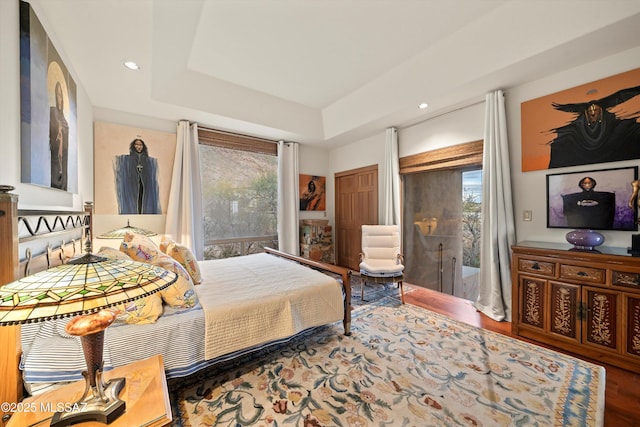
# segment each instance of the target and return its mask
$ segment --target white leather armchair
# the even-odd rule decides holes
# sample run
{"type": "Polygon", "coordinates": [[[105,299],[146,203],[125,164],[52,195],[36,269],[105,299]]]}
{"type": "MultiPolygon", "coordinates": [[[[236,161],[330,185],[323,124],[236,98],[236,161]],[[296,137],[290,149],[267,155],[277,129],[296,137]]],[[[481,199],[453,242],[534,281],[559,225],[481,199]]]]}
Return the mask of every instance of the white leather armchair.
{"type": "Polygon", "coordinates": [[[359,266],[361,278],[361,297],[364,298],[364,287],[366,282],[383,283],[397,283],[400,289],[401,300],[404,305],[403,280],[404,260],[400,246],[400,237],[399,226],[395,225],[362,225],[362,240],[359,266]]]}

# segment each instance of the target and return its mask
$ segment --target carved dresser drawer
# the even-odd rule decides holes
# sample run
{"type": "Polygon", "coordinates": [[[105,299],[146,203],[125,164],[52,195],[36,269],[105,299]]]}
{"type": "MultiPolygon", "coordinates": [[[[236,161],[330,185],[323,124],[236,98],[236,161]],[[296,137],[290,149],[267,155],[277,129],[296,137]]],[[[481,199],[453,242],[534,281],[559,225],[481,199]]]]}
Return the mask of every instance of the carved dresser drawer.
{"type": "Polygon", "coordinates": [[[612,273],[612,285],[617,286],[621,286],[635,288],[640,290],[640,273],[625,272],[613,270],[612,273]]]}
{"type": "Polygon", "coordinates": [[[555,263],[521,258],[519,261],[519,270],[523,272],[527,272],[535,274],[542,275],[550,277],[555,277],[556,265],[555,263]]]}
{"type": "Polygon", "coordinates": [[[604,284],[606,279],[606,270],[604,269],[562,264],[560,267],[560,277],[564,279],[577,280],[584,282],[604,284]]]}

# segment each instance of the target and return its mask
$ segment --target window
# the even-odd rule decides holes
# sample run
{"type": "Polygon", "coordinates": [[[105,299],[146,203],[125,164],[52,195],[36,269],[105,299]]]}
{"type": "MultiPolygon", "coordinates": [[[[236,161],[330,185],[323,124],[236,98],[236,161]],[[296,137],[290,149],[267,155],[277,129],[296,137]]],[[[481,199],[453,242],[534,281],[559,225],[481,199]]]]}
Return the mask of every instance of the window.
{"type": "Polygon", "coordinates": [[[467,171],[462,173],[462,217],[463,231],[463,267],[480,268],[480,245],[482,196],[482,169],[477,170],[467,171]]]}
{"type": "Polygon", "coordinates": [[[463,252],[462,275],[462,297],[472,301],[476,301],[479,293],[480,258],[481,244],[482,210],[482,169],[467,171],[462,173],[462,185],[463,189],[462,196],[462,245],[463,252]]]}
{"type": "Polygon", "coordinates": [[[216,131],[199,129],[200,151],[200,164],[202,187],[204,238],[204,259],[223,258],[260,252],[264,246],[277,248],[277,165],[276,144],[269,141],[216,131]]]}

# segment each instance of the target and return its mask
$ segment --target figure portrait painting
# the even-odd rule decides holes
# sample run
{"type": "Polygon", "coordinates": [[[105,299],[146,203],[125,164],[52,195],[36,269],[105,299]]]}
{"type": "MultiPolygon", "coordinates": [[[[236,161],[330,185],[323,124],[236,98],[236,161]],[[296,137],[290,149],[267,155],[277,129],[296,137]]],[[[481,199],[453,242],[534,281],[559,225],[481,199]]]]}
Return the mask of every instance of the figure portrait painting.
{"type": "Polygon", "coordinates": [[[320,176],[299,174],[300,208],[301,211],[326,211],[326,177],[320,176]]]}
{"type": "Polygon", "coordinates": [[[118,203],[119,214],[162,214],[159,197],[158,170],[158,163],[156,158],[150,156],[147,145],[139,136],[130,142],[128,154],[114,156],[114,173],[116,184],[116,195],[118,203]]]}
{"type": "Polygon", "coordinates": [[[95,211],[99,214],[139,215],[157,215],[166,213],[171,182],[177,134],[104,122],[95,122],[94,127],[94,154],[97,160],[94,166],[95,180],[95,211]]]}
{"type": "MultiPolygon", "coordinates": [[[[50,162],[51,172],[51,187],[66,190],[68,185],[68,165],[69,143],[69,126],[65,111],[65,97],[68,101],[68,96],[65,96],[66,92],[66,85],[63,78],[56,78],[54,74],[59,74],[55,72],[50,73],[55,77],[48,79],[53,81],[53,95],[54,101],[50,108],[49,133],[50,162]]],[[[59,68],[58,64],[54,62],[50,65],[51,69],[59,68]]]]}
{"type": "Polygon", "coordinates": [[[77,106],[76,102],[77,88],[75,82],[55,47],[49,38],[29,3],[20,2],[20,72],[21,79],[20,96],[21,120],[21,181],[73,193],[78,191],[77,118],[77,106]]]}
{"type": "Polygon", "coordinates": [[[577,184],[580,190],[573,193],[565,194],[561,195],[563,202],[563,212],[568,227],[588,229],[611,229],[614,225],[616,193],[609,191],[596,191],[597,181],[588,175],[579,180],[577,184]]]}
{"type": "Polygon", "coordinates": [[[632,231],[637,230],[636,218],[637,206],[635,198],[639,186],[637,181],[638,167],[621,168],[567,173],[547,174],[547,227],[552,228],[568,228],[602,230],[619,230],[632,231]]]}
{"type": "Polygon", "coordinates": [[[631,71],[526,102],[521,104],[522,122],[522,172],[529,171],[636,159],[640,159],[640,68],[631,71]]]}

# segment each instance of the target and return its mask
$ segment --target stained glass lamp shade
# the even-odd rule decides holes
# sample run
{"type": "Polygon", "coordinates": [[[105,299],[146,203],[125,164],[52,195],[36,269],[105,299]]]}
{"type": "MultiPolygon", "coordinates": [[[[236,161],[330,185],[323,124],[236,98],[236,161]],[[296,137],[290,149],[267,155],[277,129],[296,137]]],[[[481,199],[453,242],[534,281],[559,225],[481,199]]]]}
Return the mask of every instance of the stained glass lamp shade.
{"type": "Polygon", "coordinates": [[[177,278],[176,274],[152,265],[128,260],[110,260],[89,253],[70,262],[24,278],[0,287],[0,326],[51,320],[66,317],[75,316],[66,326],[66,333],[80,337],[88,370],[84,374],[86,381],[86,391],[71,411],[55,413],[51,426],[65,426],[79,422],[92,420],[109,423],[125,411],[125,402],[118,399],[118,395],[124,384],[124,378],[111,379],[107,384],[102,381],[102,358],[105,329],[115,320],[116,314],[108,308],[155,293],[173,284],[177,278]]]}
{"type": "Polygon", "coordinates": [[[131,226],[128,220],[127,225],[121,228],[109,231],[98,236],[98,238],[103,239],[122,239],[128,231],[134,234],[138,234],[146,236],[156,236],[158,233],[151,231],[131,226]]]}

